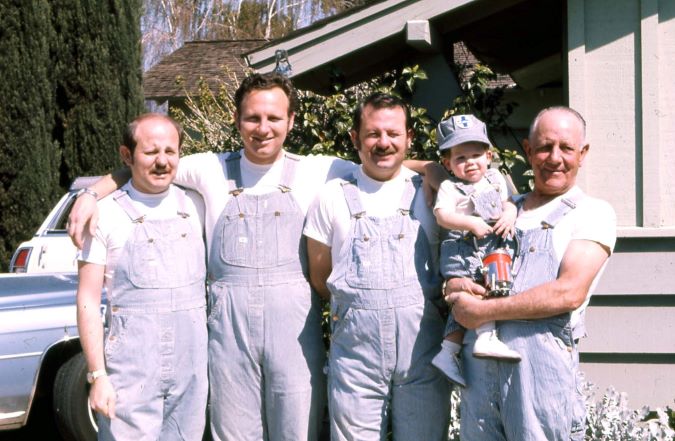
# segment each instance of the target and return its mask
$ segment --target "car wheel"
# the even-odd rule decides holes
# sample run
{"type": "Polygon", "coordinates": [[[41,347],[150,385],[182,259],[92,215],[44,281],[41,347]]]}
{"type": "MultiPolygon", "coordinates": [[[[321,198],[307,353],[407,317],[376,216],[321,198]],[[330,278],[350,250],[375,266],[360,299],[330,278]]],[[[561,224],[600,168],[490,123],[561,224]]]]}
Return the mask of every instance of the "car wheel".
{"type": "Polygon", "coordinates": [[[97,428],[95,415],[89,404],[88,396],[89,388],[86,380],[87,366],[83,353],[77,353],[59,368],[54,383],[53,400],[54,412],[58,429],[65,441],[92,441],[97,439],[97,428]]]}

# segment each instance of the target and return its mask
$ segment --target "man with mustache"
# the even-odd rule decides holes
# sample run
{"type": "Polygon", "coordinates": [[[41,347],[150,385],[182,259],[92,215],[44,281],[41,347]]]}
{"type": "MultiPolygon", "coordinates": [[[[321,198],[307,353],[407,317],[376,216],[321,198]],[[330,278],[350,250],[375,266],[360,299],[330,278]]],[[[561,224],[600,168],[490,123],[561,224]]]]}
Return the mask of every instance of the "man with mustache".
{"type": "MultiPolygon", "coordinates": [[[[197,154],[182,158],[175,182],[199,191],[206,204],[205,234],[209,251],[209,370],[211,433],[215,440],[314,440],[318,438],[325,408],[325,350],[322,339],[320,302],[312,293],[306,277],[306,254],[301,238],[306,210],[325,181],[351,172],[356,166],[351,162],[324,156],[303,157],[286,152],[282,146],[293,125],[297,98],[292,82],[281,74],[251,74],[243,80],[235,95],[235,119],[244,147],[238,152],[197,154]]],[[[94,199],[85,194],[78,198],[69,220],[69,232],[75,243],[79,243],[84,228],[91,217],[90,230],[96,221],[94,199]]],[[[92,189],[103,195],[116,187],[110,178],[100,181],[92,189]]]]}
{"type": "Polygon", "coordinates": [[[576,184],[576,178],[590,147],[586,140],[586,123],[579,113],[567,107],[553,107],[542,110],[531,125],[528,139],[524,141],[524,148],[534,173],[534,189],[516,201],[519,211],[515,226],[519,243],[519,252],[514,265],[513,296],[482,301],[471,294],[484,295],[485,289],[468,279],[450,279],[446,292],[455,319],[469,329],[474,329],[489,321],[496,321],[501,340],[523,357],[520,363],[475,358],[470,349],[476,337],[475,330],[465,334],[462,358],[467,386],[462,393],[461,410],[461,438],[466,439],[526,441],[583,440],[585,413],[583,398],[579,391],[577,340],[584,336],[584,310],[614,246],[616,238],[616,218],[612,207],[604,201],[587,196],[576,184]]]}
{"type": "Polygon", "coordinates": [[[179,159],[183,131],[175,121],[163,115],[145,113],[128,125],[119,154],[131,170],[131,179],[118,191],[98,203],[102,218],[93,236],[87,237],[80,256],[77,298],[77,315],[80,338],[89,371],[86,377],[91,384],[90,404],[98,414],[99,440],[125,439],[200,440],[204,431],[207,394],[207,341],[205,289],[205,252],[202,238],[204,204],[198,194],[172,185],[179,159]],[[107,292],[107,332],[104,340],[100,310],[103,285],[107,292]]]}
{"type": "Polygon", "coordinates": [[[447,380],[429,363],[440,347],[444,322],[433,301],[440,299],[440,282],[438,274],[438,227],[422,193],[420,177],[402,165],[413,136],[408,106],[398,98],[378,92],[367,98],[355,111],[351,137],[363,165],[348,176],[328,183],[308,213],[304,234],[308,237],[308,247],[311,283],[320,294],[331,301],[331,319],[332,333],[329,360],[329,411],[332,440],[386,440],[389,419],[395,440],[446,440],[449,414],[449,392],[447,380]]]}

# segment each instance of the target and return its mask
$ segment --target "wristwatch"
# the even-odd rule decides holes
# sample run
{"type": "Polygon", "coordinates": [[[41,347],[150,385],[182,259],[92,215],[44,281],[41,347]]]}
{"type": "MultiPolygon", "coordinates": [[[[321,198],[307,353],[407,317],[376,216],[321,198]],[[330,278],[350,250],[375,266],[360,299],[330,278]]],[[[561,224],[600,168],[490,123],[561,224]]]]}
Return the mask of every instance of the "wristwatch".
{"type": "Polygon", "coordinates": [[[99,369],[99,370],[91,371],[92,372],[87,372],[86,376],[88,384],[93,384],[97,378],[108,375],[105,369],[99,369]]]}
{"type": "Polygon", "coordinates": [[[76,194],[76,198],[82,195],[83,194],[88,194],[92,196],[96,199],[98,199],[98,195],[97,192],[91,189],[85,187],[85,188],[80,189],[76,194]]]}

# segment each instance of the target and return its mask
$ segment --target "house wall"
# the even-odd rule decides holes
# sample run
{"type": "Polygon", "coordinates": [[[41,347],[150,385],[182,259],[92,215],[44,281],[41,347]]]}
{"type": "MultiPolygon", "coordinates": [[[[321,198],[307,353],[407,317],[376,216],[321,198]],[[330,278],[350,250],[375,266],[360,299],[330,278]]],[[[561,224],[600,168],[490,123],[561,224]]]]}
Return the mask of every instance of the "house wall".
{"type": "Polygon", "coordinates": [[[567,71],[565,89],[569,105],[583,113],[588,123],[587,136],[591,149],[579,177],[579,184],[589,193],[610,201],[617,213],[619,229],[617,246],[594,296],[587,315],[589,337],[580,344],[582,368],[602,392],[609,384],[627,394],[631,407],[673,405],[675,397],[675,254],[675,181],[672,167],[675,162],[675,45],[675,3],[671,0],[567,0],[567,71]]]}
{"type": "Polygon", "coordinates": [[[437,53],[429,55],[422,55],[413,62],[419,65],[421,69],[423,69],[429,79],[416,82],[415,96],[413,98],[413,104],[427,109],[428,113],[434,120],[439,121],[442,117],[444,111],[451,107],[454,98],[461,94],[461,89],[454,74],[441,54],[437,53]]]}

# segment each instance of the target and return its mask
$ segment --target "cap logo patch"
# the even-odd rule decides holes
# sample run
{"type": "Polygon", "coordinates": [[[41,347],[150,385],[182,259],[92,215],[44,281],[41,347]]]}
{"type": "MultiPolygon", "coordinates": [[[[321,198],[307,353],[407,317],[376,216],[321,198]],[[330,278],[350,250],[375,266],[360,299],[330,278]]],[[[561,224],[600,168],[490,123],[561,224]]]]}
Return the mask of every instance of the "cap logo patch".
{"type": "Polygon", "coordinates": [[[453,120],[456,127],[464,129],[468,129],[469,128],[473,125],[471,119],[466,115],[461,115],[457,116],[453,116],[453,120]]]}

